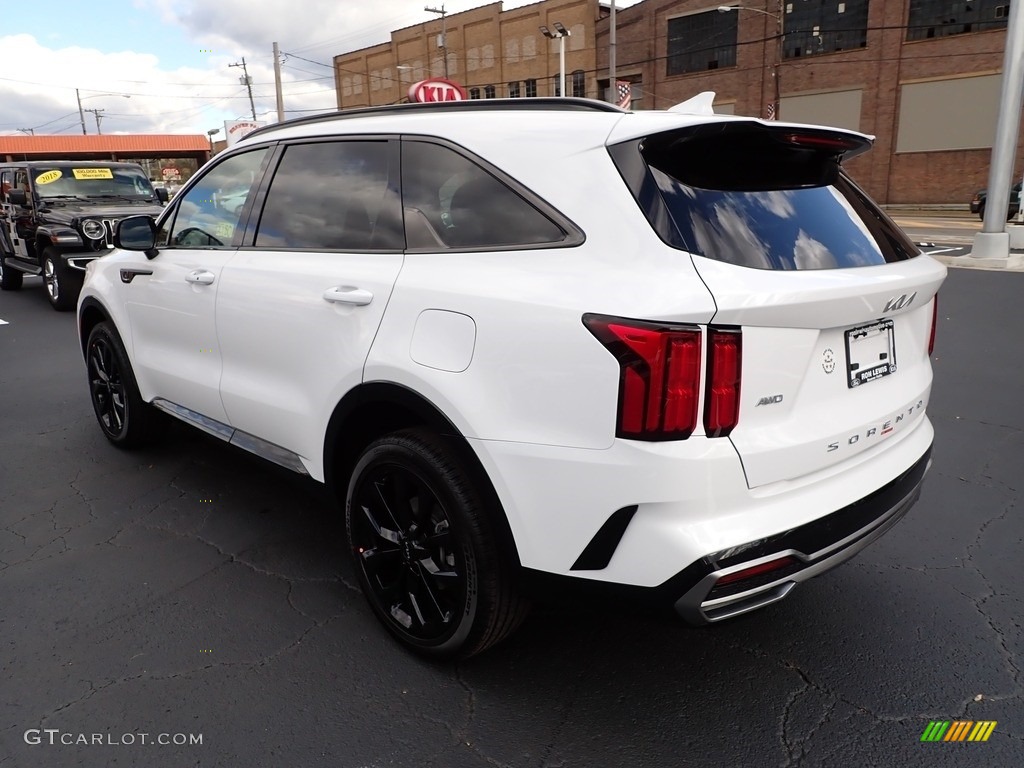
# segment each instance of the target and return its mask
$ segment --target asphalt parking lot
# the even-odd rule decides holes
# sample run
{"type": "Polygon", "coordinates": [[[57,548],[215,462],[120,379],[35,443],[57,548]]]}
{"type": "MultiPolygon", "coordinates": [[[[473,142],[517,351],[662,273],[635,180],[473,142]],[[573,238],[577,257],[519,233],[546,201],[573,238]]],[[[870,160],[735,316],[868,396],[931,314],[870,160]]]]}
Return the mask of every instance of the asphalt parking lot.
{"type": "Polygon", "coordinates": [[[405,653],[383,634],[355,588],[337,517],[315,486],[185,428],[172,428],[164,442],[141,453],[122,453],[103,440],[91,411],[72,315],[52,312],[34,279],[21,292],[0,294],[0,426],[0,766],[204,766],[475,767],[1024,766],[1024,579],[1024,537],[1023,274],[953,269],[942,293],[930,415],[937,429],[934,463],[919,503],[898,526],[850,563],[798,588],[782,603],[720,626],[695,630],[645,614],[562,604],[538,605],[518,635],[478,658],[456,665],[429,664],[405,653]],[[922,743],[921,735],[932,720],[997,721],[985,743],[922,743]]]}

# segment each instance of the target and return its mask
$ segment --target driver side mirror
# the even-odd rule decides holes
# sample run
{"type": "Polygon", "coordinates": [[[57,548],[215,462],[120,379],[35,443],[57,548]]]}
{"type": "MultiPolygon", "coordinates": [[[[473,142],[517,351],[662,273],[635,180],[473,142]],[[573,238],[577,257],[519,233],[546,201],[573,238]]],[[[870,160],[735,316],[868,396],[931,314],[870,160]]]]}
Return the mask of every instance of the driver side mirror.
{"type": "Polygon", "coordinates": [[[28,205],[27,194],[24,189],[10,189],[7,194],[8,202],[12,204],[24,207],[28,205]]]}
{"type": "Polygon", "coordinates": [[[119,221],[115,229],[114,238],[114,245],[120,249],[132,251],[142,251],[150,259],[154,258],[158,252],[155,246],[156,236],[156,223],[150,216],[130,216],[119,221]]]}
{"type": "Polygon", "coordinates": [[[163,187],[159,187],[155,189],[156,197],[160,203],[165,204],[169,201],[169,194],[167,189],[163,187]]]}

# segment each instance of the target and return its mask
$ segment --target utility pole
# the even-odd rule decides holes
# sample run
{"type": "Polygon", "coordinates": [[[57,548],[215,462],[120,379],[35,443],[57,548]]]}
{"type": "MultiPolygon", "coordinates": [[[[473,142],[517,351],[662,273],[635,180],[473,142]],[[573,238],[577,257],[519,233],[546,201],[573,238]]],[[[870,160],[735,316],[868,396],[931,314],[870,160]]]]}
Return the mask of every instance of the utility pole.
{"type": "Polygon", "coordinates": [[[87,109],[83,111],[90,112],[94,114],[97,130],[97,135],[103,135],[100,127],[101,119],[101,113],[105,111],[105,109],[87,109]]]}
{"type": "Polygon", "coordinates": [[[442,30],[439,47],[443,49],[443,66],[444,76],[447,80],[449,76],[448,68],[447,51],[446,26],[446,12],[443,3],[440,9],[425,7],[425,11],[441,15],[442,26],[442,30]]]}
{"type": "Polygon", "coordinates": [[[243,57],[240,63],[235,63],[227,66],[232,67],[239,67],[243,69],[243,76],[239,78],[239,82],[247,87],[251,110],[252,119],[255,123],[256,117],[252,91],[252,80],[250,76],[248,76],[245,58],[243,57]]]}
{"type": "Polygon", "coordinates": [[[283,97],[281,75],[281,62],[278,42],[273,42],[273,50],[275,81],[276,105],[278,122],[284,121],[284,112],[283,97]]]}
{"type": "Polygon", "coordinates": [[[79,93],[79,89],[75,89],[76,94],[76,98],[80,117],[80,122],[83,135],[87,135],[87,132],[85,123],[84,114],[81,102],[81,98],[79,93]]]}

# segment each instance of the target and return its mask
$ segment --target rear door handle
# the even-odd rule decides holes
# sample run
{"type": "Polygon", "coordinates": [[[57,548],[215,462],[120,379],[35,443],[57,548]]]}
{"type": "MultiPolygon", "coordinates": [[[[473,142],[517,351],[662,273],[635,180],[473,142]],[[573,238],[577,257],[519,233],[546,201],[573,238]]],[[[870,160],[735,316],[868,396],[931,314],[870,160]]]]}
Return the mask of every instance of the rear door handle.
{"type": "Polygon", "coordinates": [[[326,290],[323,294],[323,299],[329,302],[361,306],[370,304],[373,299],[373,295],[370,291],[352,286],[337,286],[326,290]]]}
{"type": "Polygon", "coordinates": [[[206,270],[193,270],[186,275],[186,281],[195,284],[199,284],[208,285],[213,283],[215,279],[214,273],[206,270]]]}

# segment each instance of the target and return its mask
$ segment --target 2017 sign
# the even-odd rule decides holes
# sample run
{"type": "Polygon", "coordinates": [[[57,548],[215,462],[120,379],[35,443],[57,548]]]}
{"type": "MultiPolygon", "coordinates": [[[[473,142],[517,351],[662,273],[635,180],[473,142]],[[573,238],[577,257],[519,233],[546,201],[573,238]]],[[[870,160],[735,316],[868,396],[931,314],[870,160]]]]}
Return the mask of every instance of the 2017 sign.
{"type": "Polygon", "coordinates": [[[409,88],[408,95],[411,102],[431,103],[463,100],[467,99],[467,92],[462,86],[450,80],[443,78],[434,78],[416,82],[409,88]]]}

